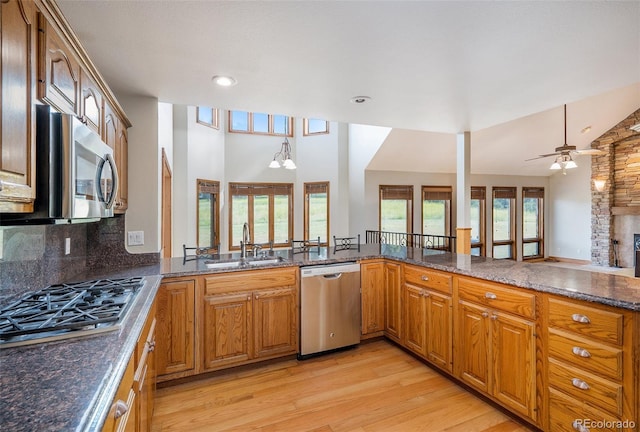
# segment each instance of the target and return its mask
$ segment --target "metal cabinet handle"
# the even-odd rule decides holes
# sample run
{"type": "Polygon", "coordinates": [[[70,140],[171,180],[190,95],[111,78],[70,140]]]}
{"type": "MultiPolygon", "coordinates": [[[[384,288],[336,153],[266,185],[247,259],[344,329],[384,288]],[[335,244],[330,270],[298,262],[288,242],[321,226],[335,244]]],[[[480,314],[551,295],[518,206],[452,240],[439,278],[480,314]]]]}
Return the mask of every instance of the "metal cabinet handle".
{"type": "Polygon", "coordinates": [[[495,321],[496,319],[497,321],[498,316],[497,314],[493,314],[491,317],[491,319],[495,321]]]}
{"type": "Polygon", "coordinates": [[[489,315],[489,313],[485,311],[486,312],[483,312],[481,313],[482,317],[487,318],[489,315]]]}
{"type": "Polygon", "coordinates": [[[114,418],[117,419],[121,417],[128,411],[128,408],[127,403],[121,400],[117,400],[114,405],[115,405],[114,418]]]}
{"type": "Polygon", "coordinates": [[[583,323],[590,323],[590,319],[585,315],[579,314],[573,314],[572,317],[571,317],[574,322],[583,323]]]}
{"type": "Polygon", "coordinates": [[[429,281],[429,277],[425,275],[422,275],[421,278],[422,281],[429,281]]]}
{"type": "Polygon", "coordinates": [[[572,384],[573,386],[582,390],[588,390],[591,388],[590,387],[586,382],[582,380],[577,378],[573,378],[572,380],[572,384]]]}
{"type": "Polygon", "coordinates": [[[485,298],[495,300],[493,299],[497,299],[497,298],[496,294],[490,292],[486,292],[485,294],[485,298]]]}
{"type": "Polygon", "coordinates": [[[580,357],[587,358],[591,357],[591,355],[589,351],[583,348],[576,346],[575,345],[572,349],[573,354],[580,357]]]}
{"type": "Polygon", "coordinates": [[[156,342],[155,340],[151,342],[148,342],[148,346],[149,344],[147,351],[148,352],[150,353],[154,351],[156,346],[156,342]]]}
{"type": "Polygon", "coordinates": [[[430,294],[427,292],[423,290],[421,292],[421,296],[426,298],[430,297],[430,294]]]}
{"type": "Polygon", "coordinates": [[[578,422],[578,420],[575,420],[572,424],[572,426],[576,431],[581,432],[590,432],[590,429],[583,425],[578,422]]]}

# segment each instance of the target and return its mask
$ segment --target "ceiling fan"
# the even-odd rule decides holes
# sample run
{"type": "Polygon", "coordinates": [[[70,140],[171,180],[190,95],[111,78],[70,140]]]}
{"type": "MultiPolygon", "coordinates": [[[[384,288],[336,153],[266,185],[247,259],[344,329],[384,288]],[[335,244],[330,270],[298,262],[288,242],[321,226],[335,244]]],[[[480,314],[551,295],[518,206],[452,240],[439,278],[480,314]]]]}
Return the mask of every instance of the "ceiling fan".
{"type": "Polygon", "coordinates": [[[577,150],[576,146],[567,144],[567,115],[566,104],[564,104],[564,143],[561,147],[556,147],[554,153],[544,154],[534,158],[528,159],[526,161],[536,160],[542,158],[556,156],[554,163],[551,165],[550,169],[555,170],[562,169],[564,175],[566,174],[565,170],[578,167],[573,158],[574,156],[585,155],[595,155],[605,153],[601,150],[595,149],[577,150]]]}

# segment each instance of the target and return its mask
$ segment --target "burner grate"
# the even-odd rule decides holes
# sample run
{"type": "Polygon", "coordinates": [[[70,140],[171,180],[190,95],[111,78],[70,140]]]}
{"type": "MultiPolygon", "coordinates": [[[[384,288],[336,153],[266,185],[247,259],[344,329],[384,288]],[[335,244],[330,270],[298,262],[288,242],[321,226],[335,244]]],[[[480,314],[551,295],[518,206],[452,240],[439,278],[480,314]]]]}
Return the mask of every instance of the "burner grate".
{"type": "Polygon", "coordinates": [[[67,284],[58,284],[36,291],[27,293],[17,301],[0,310],[0,340],[9,342],[13,338],[28,335],[33,338],[53,332],[60,333],[84,330],[117,323],[123,316],[130,302],[144,282],[142,278],[125,278],[123,279],[106,279],[67,284]]]}

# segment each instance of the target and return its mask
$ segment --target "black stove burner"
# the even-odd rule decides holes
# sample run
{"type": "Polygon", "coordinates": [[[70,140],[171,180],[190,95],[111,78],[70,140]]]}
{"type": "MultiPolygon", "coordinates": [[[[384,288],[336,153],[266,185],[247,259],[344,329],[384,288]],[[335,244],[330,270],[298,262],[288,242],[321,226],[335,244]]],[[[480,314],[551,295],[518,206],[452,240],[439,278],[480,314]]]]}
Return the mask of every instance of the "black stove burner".
{"type": "Polygon", "coordinates": [[[11,342],[13,338],[34,339],[50,335],[102,327],[115,324],[121,319],[128,305],[144,282],[142,278],[127,278],[123,279],[107,279],[68,284],[59,284],[50,286],[41,290],[27,293],[22,298],[0,310],[0,342],[11,342]]]}

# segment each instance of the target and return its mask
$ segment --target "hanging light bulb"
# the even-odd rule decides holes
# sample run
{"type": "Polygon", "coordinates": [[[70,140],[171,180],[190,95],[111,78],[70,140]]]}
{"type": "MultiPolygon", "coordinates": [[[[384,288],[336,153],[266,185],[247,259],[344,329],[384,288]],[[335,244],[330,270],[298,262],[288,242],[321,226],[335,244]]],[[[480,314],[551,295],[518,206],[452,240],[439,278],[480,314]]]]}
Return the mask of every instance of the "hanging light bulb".
{"type": "Polygon", "coordinates": [[[566,160],[564,164],[564,168],[567,169],[577,168],[577,164],[573,161],[570,155],[568,156],[568,160],[566,160]]]}
{"type": "Polygon", "coordinates": [[[559,155],[554,162],[550,167],[551,170],[560,170],[562,167],[560,163],[562,159],[561,158],[559,155]]]}
{"type": "Polygon", "coordinates": [[[272,161],[268,166],[270,168],[278,168],[283,167],[286,169],[295,170],[297,167],[291,158],[291,147],[287,137],[288,133],[288,124],[289,120],[287,117],[285,128],[285,138],[282,144],[280,151],[275,154],[272,161]]]}

